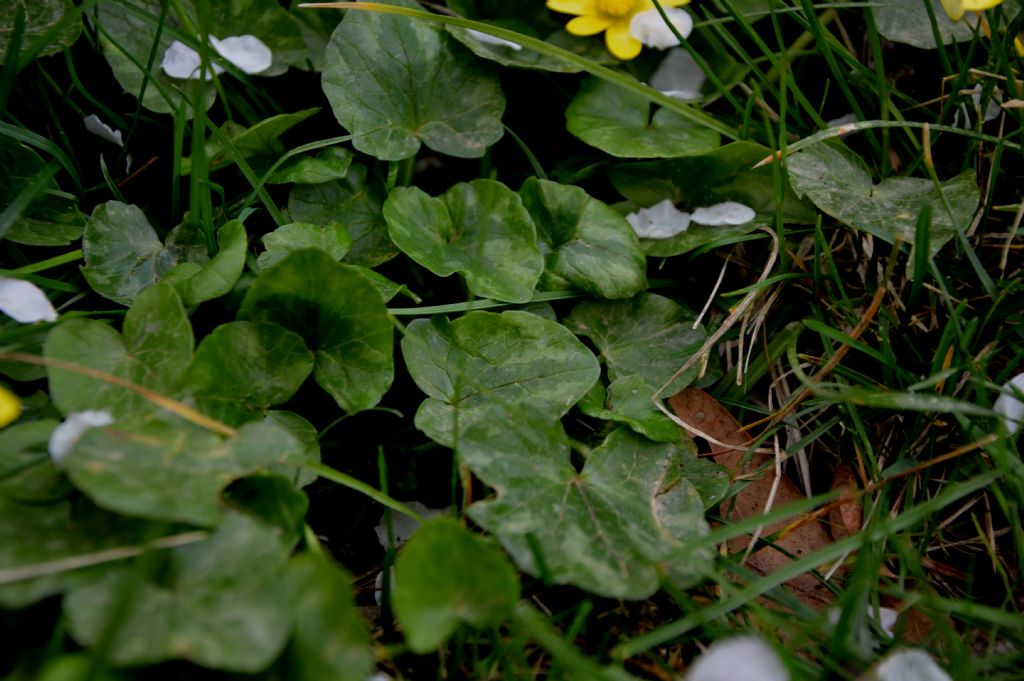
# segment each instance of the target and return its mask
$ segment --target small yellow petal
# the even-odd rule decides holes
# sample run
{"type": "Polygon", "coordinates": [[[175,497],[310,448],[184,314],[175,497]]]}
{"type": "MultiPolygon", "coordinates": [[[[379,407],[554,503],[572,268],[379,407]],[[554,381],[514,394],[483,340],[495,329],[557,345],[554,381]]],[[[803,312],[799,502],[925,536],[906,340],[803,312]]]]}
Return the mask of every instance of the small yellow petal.
{"type": "Polygon", "coordinates": [[[1024,42],[1019,36],[1014,39],[1014,44],[1016,51],[1019,56],[1024,56],[1024,42]]]}
{"type": "Polygon", "coordinates": [[[548,9],[567,14],[578,15],[597,14],[596,4],[597,0],[548,0],[546,5],[548,9]]]}
{"type": "Polygon", "coordinates": [[[608,49],[615,57],[621,60],[629,60],[635,58],[640,52],[643,44],[631,35],[629,27],[629,21],[621,21],[615,23],[608,28],[605,35],[606,43],[608,49]]]}
{"type": "Polygon", "coordinates": [[[21,415],[21,404],[17,396],[5,388],[0,385],[0,428],[4,427],[15,421],[21,415]]]}
{"type": "Polygon", "coordinates": [[[948,16],[955,21],[959,21],[965,13],[964,4],[961,0],[941,0],[942,7],[948,16]]]}
{"type": "Polygon", "coordinates": [[[573,35],[584,36],[594,35],[607,29],[612,25],[612,21],[598,16],[581,16],[572,20],[566,24],[566,30],[573,35]]]}
{"type": "Polygon", "coordinates": [[[963,9],[971,11],[981,11],[990,9],[1002,3],[1004,0],[962,0],[963,9]]]}

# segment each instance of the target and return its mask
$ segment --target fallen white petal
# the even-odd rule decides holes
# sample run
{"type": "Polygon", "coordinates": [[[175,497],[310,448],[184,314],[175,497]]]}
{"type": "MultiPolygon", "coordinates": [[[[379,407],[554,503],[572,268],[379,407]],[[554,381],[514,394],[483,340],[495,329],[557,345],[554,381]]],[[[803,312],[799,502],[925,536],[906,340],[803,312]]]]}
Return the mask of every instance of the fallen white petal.
{"type": "Polygon", "coordinates": [[[479,42],[492,45],[507,47],[516,51],[522,50],[522,46],[517,43],[507,40],[479,31],[471,29],[467,29],[467,33],[472,37],[479,42]]]}
{"type": "Polygon", "coordinates": [[[70,413],[66,419],[51,432],[48,448],[52,461],[58,468],[62,467],[64,461],[88,428],[107,426],[113,423],[113,417],[109,411],[88,410],[88,411],[70,413]]]}
{"type": "Polygon", "coordinates": [[[12,318],[19,323],[32,323],[40,321],[52,322],[57,320],[58,316],[53,306],[43,291],[34,284],[25,280],[0,277],[0,311],[12,318]]]}
{"type": "Polygon", "coordinates": [[[691,100],[699,98],[706,76],[692,56],[685,49],[675,48],[668,51],[666,56],[655,70],[650,79],[650,86],[672,97],[683,100],[691,100]]]}
{"type": "Polygon", "coordinates": [[[740,225],[749,222],[755,218],[756,214],[754,210],[743,204],[736,202],[729,201],[710,206],[697,208],[693,211],[692,220],[697,223],[708,226],[733,225],[740,225]]]}
{"type": "Polygon", "coordinates": [[[85,129],[89,132],[99,137],[104,140],[115,144],[120,147],[124,146],[121,130],[115,130],[101,121],[101,119],[95,114],[91,114],[83,119],[85,129]]]}
{"type": "Polygon", "coordinates": [[[698,657],[685,676],[685,681],[789,681],[790,675],[774,650],[761,639],[753,636],[742,636],[717,641],[698,657]]]}
{"type": "MultiPolygon", "coordinates": [[[[392,532],[395,548],[401,547],[419,528],[420,523],[406,515],[392,512],[392,532]]],[[[435,509],[427,507],[419,502],[413,501],[406,504],[409,508],[415,511],[425,520],[435,517],[445,515],[451,511],[450,507],[435,509]]],[[[386,548],[388,544],[387,528],[384,517],[374,528],[381,546],[386,548]]]]}
{"type": "Polygon", "coordinates": [[[245,35],[228,37],[223,40],[210,36],[211,43],[219,54],[245,73],[252,75],[269,69],[272,64],[273,54],[269,47],[254,35],[247,34],[245,35]]]}
{"type": "Polygon", "coordinates": [[[858,122],[858,117],[853,113],[848,113],[839,117],[826,121],[826,127],[830,128],[834,128],[858,122]]]}
{"type": "Polygon", "coordinates": [[[925,652],[912,649],[898,651],[889,655],[873,669],[874,673],[872,677],[878,681],[952,681],[950,676],[925,652]]]}
{"type": "Polygon", "coordinates": [[[1002,391],[993,405],[993,410],[1003,418],[1009,435],[1016,435],[1019,431],[1024,420],[1024,402],[1016,396],[1017,392],[1024,393],[1024,372],[1015,376],[1003,386],[1002,391]]]}
{"type": "MultiPolygon", "coordinates": [[[[899,617],[899,612],[893,609],[884,607],[881,607],[874,610],[874,616],[878,621],[882,629],[890,638],[894,638],[894,630],[899,617]]],[[[860,637],[863,648],[869,650],[877,646],[879,642],[866,627],[861,633],[860,637]]],[[[839,622],[842,612],[839,607],[828,609],[827,618],[830,624],[835,625],[839,622]]]]}
{"type": "MultiPolygon", "coordinates": [[[[165,52],[160,66],[169,77],[182,79],[198,79],[201,60],[199,53],[187,45],[176,40],[171,43],[165,52]]],[[[224,72],[224,68],[213,62],[212,66],[213,72],[219,74],[224,72]]],[[[212,74],[208,70],[205,74],[206,81],[212,79],[212,74]]]]}
{"type": "MultiPolygon", "coordinates": [[[[681,44],[679,40],[656,9],[650,9],[636,14],[631,18],[629,30],[632,36],[646,46],[664,49],[681,44]]],[[[683,38],[687,38],[693,30],[693,20],[687,12],[677,8],[663,7],[663,10],[671,23],[683,38]]]]}
{"type": "Polygon", "coordinates": [[[648,208],[642,208],[626,216],[626,219],[640,238],[657,239],[666,239],[674,236],[686,230],[690,223],[691,217],[689,213],[679,211],[668,198],[648,208]]]}

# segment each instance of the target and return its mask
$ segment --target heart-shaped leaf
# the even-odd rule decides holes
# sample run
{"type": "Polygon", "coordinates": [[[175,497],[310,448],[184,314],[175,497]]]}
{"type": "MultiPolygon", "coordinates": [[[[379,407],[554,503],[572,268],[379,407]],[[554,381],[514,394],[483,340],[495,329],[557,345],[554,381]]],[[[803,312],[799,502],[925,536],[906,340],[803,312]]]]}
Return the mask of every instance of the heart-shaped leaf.
{"type": "Polygon", "coordinates": [[[351,240],[343,225],[334,222],[321,226],[300,222],[283,225],[262,237],[266,250],[257,259],[258,266],[263,269],[274,265],[291,252],[307,248],[320,248],[335,260],[339,261],[345,256],[351,246],[351,240]]]}
{"type": "Polygon", "coordinates": [[[711,556],[708,550],[693,552],[688,559],[665,562],[676,546],[708,532],[703,503],[695,488],[682,476],[680,457],[693,454],[693,444],[681,439],[675,444],[654,443],[623,428],[613,431],[602,445],[591,451],[581,472],[577,472],[571,463],[568,437],[552,414],[518,404],[515,408],[498,407],[463,430],[458,443],[459,460],[498,493],[497,497],[470,505],[467,513],[474,521],[498,537],[519,567],[531,575],[547,577],[556,583],[571,584],[606,597],[644,599],[656,591],[665,577],[682,586],[692,583],[711,556]]]}
{"type": "Polygon", "coordinates": [[[451,323],[441,316],[430,320],[418,319],[410,324],[401,345],[405,363],[416,384],[429,396],[418,408],[415,420],[417,426],[433,439],[447,446],[454,445],[456,424],[460,431],[482,416],[493,403],[533,405],[552,414],[563,415],[591,388],[598,377],[599,369],[594,355],[563,326],[527,312],[509,311],[500,314],[480,311],[469,313],[451,323]]]}
{"type": "Polygon", "coordinates": [[[211,260],[201,265],[196,265],[190,262],[181,264],[178,268],[167,273],[166,278],[170,280],[181,295],[184,302],[193,308],[203,302],[218,298],[229,293],[237,282],[244,268],[247,251],[247,235],[241,222],[233,220],[228,222],[217,231],[219,250],[211,260]],[[176,277],[173,272],[178,272],[184,266],[191,266],[189,272],[176,277]]]}
{"type": "Polygon", "coordinates": [[[69,22],[65,16],[75,10],[73,0],[35,0],[31,2],[16,2],[16,0],[5,0],[0,6],[0,65],[8,54],[9,40],[15,29],[16,8],[19,4],[24,10],[24,24],[21,42],[23,50],[55,28],[60,26],[56,34],[49,37],[49,41],[36,56],[45,56],[59,52],[73,44],[81,33],[82,23],[77,16],[69,22]]]}
{"type": "Polygon", "coordinates": [[[283,184],[287,183],[304,184],[315,184],[337,180],[343,180],[346,176],[354,158],[352,153],[340,147],[329,147],[322,150],[315,156],[304,156],[287,163],[274,173],[267,184],[283,184]]]}
{"type": "Polygon", "coordinates": [[[591,417],[623,423],[636,432],[652,440],[660,442],[673,442],[681,437],[679,427],[655,407],[651,399],[653,391],[640,375],[632,374],[613,381],[607,389],[600,381],[594,387],[579,403],[581,411],[591,417]]]}
{"type": "MultiPolygon", "coordinates": [[[[352,133],[354,148],[383,160],[397,160],[413,156],[423,144],[435,151],[457,157],[478,158],[503,135],[501,117],[506,103],[498,80],[467,53],[452,45],[453,39],[445,32],[419,21],[376,12],[349,12],[332,35],[326,49],[322,83],[324,91],[340,124],[352,133]]],[[[419,7],[408,0],[388,0],[388,4],[419,7]]]]}
{"type": "Polygon", "coordinates": [[[439,276],[448,276],[456,272],[464,274],[469,289],[479,296],[510,302],[524,303],[530,300],[544,267],[544,261],[537,244],[536,228],[518,195],[499,182],[480,179],[467,183],[457,184],[440,197],[434,198],[417,188],[398,188],[392,191],[384,205],[383,211],[392,241],[406,254],[439,276]]]}
{"type": "Polygon", "coordinates": [[[873,10],[878,30],[885,38],[894,42],[903,43],[922,49],[933,49],[937,47],[932,22],[933,17],[943,45],[972,40],[977,31],[980,14],[968,13],[958,21],[953,21],[944,10],[940,0],[927,0],[931,6],[931,12],[921,0],[883,0],[873,10]]]}

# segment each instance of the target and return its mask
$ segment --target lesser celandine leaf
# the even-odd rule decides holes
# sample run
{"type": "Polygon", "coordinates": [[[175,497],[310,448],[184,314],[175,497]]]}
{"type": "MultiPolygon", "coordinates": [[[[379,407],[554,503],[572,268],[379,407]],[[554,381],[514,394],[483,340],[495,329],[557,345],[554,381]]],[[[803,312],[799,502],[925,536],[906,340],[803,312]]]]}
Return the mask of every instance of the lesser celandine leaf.
{"type": "Polygon", "coordinates": [[[396,617],[401,625],[409,648],[416,653],[428,653],[443,643],[463,623],[475,626],[494,626],[509,618],[519,597],[519,585],[517,573],[499,546],[488,540],[473,534],[451,519],[438,519],[425,524],[408,543],[399,555],[395,565],[395,582],[391,598],[396,617]]]}
{"type": "Polygon", "coordinates": [[[274,173],[267,183],[274,184],[294,183],[299,184],[316,184],[345,178],[355,156],[350,152],[340,147],[329,147],[320,151],[314,156],[304,156],[287,163],[274,173]]]}
{"type": "MultiPolygon", "coordinates": [[[[83,318],[69,319],[51,330],[43,346],[46,357],[77,364],[109,373],[166,395],[191,360],[194,341],[190,323],[177,293],[166,283],[151,287],[138,296],[124,318],[123,336],[104,322],[83,318]]],[[[138,419],[153,412],[155,407],[143,398],[121,387],[79,373],[48,366],[51,400],[65,414],[96,409],[108,409],[118,418],[138,419]]]]}
{"type": "MultiPolygon", "coordinates": [[[[70,488],[66,479],[56,468],[47,454],[47,447],[51,432],[60,424],[56,419],[40,419],[4,425],[0,439],[0,495],[21,503],[53,503],[65,497],[70,488]]],[[[0,413],[4,402],[3,394],[7,390],[0,385],[0,413]]]]}
{"type": "MultiPolygon", "coordinates": [[[[236,162],[240,158],[244,159],[259,155],[277,154],[284,150],[284,145],[279,139],[281,135],[319,111],[319,108],[309,108],[298,112],[281,114],[269,117],[248,128],[229,122],[221,126],[221,133],[230,141],[231,149],[225,148],[217,136],[211,136],[205,145],[206,160],[211,170],[222,168],[236,162]]],[[[191,171],[191,157],[182,158],[181,175],[188,175],[191,171]]]]}
{"type": "Polygon", "coordinates": [[[553,288],[574,287],[603,298],[627,298],[646,288],[646,261],[634,233],[622,216],[603,203],[592,198],[581,188],[531,177],[518,192],[537,229],[538,241],[546,260],[546,272],[541,284],[553,288]]]}
{"type": "Polygon", "coordinates": [[[931,12],[922,0],[886,0],[873,10],[879,31],[886,39],[924,49],[935,49],[937,45],[931,17],[933,17],[943,45],[973,40],[978,28],[979,18],[973,13],[964,15],[963,3],[958,0],[951,0],[948,10],[945,3],[938,0],[926,0],[931,6],[931,12]],[[959,14],[956,21],[950,17],[959,14]],[[951,5],[960,5],[958,9],[951,5]]]}
{"type": "Polygon", "coordinates": [[[580,473],[573,467],[567,437],[555,415],[522,404],[494,407],[462,431],[456,448],[461,462],[498,493],[496,497],[470,505],[468,516],[499,539],[519,567],[531,575],[548,577],[556,583],[570,584],[603,596],[641,600],[656,591],[665,577],[681,586],[694,582],[711,555],[707,550],[693,552],[689,560],[665,561],[675,546],[707,532],[703,502],[695,489],[681,474],[679,463],[681,452],[677,445],[654,443],[623,428],[613,431],[602,445],[591,451],[580,473]]]}
{"type": "Polygon", "coordinates": [[[639,433],[652,440],[660,442],[674,442],[682,437],[678,426],[655,408],[651,398],[652,390],[641,376],[634,374],[616,379],[607,389],[600,381],[579,403],[579,408],[586,414],[593,417],[622,423],[639,433]]]}
{"type": "Polygon", "coordinates": [[[305,459],[304,449],[287,431],[271,422],[256,422],[243,425],[236,436],[225,439],[179,421],[174,423],[154,421],[128,430],[117,426],[88,429],[66,459],[65,470],[74,484],[102,507],[131,516],[209,526],[216,525],[221,515],[220,491],[232,481],[282,463],[301,465],[305,459]]]}
{"type": "Polygon", "coordinates": [[[456,272],[464,274],[468,286],[476,295],[508,302],[524,303],[530,300],[544,268],[544,260],[538,247],[535,225],[518,195],[497,181],[479,179],[468,183],[457,184],[440,197],[434,198],[417,188],[395,188],[388,197],[383,210],[392,240],[403,252],[439,276],[448,276],[456,272]]]}
{"type": "Polygon", "coordinates": [[[290,595],[287,582],[287,567],[291,544],[281,540],[277,531],[241,514],[232,512],[207,540],[172,549],[165,554],[164,579],[138,582],[138,572],[131,566],[111,570],[99,580],[72,590],[65,598],[64,605],[72,636],[82,645],[93,645],[106,633],[112,634],[108,660],[116,666],[137,666],[180,658],[209,668],[252,673],[266,668],[285,646],[292,623],[290,595]],[[110,627],[111,612],[117,612],[117,623],[110,627]],[[125,603],[122,594],[130,591],[132,598],[125,603]]]}
{"type": "MultiPolygon", "coordinates": [[[[184,302],[191,307],[206,301],[216,299],[229,293],[237,282],[243,271],[247,250],[247,236],[243,224],[237,220],[231,220],[219,229],[217,234],[219,249],[214,257],[201,265],[191,274],[183,276],[174,283],[184,302]]],[[[194,267],[195,263],[183,263],[194,267]]]]}
{"type": "Polygon", "coordinates": [[[665,108],[659,108],[652,114],[652,103],[642,96],[625,90],[617,85],[592,77],[584,81],[578,93],[566,110],[567,130],[586,143],[614,156],[625,158],[669,158],[704,154],[719,146],[720,138],[718,133],[665,108]]]}
{"type": "Polygon", "coordinates": [[[21,46],[23,50],[56,26],[61,26],[57,34],[50,37],[50,42],[44,46],[37,56],[44,56],[56,53],[72,45],[81,33],[82,23],[78,17],[66,17],[76,8],[72,0],[35,0],[28,2],[17,0],[1,0],[0,5],[0,65],[6,57],[10,38],[14,30],[18,5],[24,10],[24,26],[21,38],[21,46]]]}
{"type": "Polygon", "coordinates": [[[355,268],[339,264],[321,249],[303,249],[292,253],[260,274],[247,293],[239,313],[241,319],[274,322],[302,336],[315,355],[314,375],[317,381],[346,411],[353,413],[376,405],[390,385],[393,377],[393,327],[381,296],[373,285],[355,268]]]}
{"type": "MultiPolygon", "coordinates": [[[[67,245],[81,236],[85,220],[72,196],[51,191],[57,189],[56,183],[51,181],[6,229],[0,224],[0,238],[19,243],[38,246],[56,246],[67,245]]],[[[24,189],[32,184],[39,173],[47,173],[46,164],[36,152],[6,136],[0,136],[0,205],[8,207],[14,203],[24,189]]],[[[0,16],[5,16],[2,10],[0,16]]]]}
{"type": "MultiPolygon", "coordinates": [[[[383,160],[397,160],[413,156],[423,144],[434,151],[458,157],[478,158],[503,135],[501,118],[505,102],[498,80],[467,53],[452,45],[453,40],[446,32],[424,23],[403,17],[371,12],[349,12],[334,32],[326,49],[323,76],[323,89],[340,124],[352,133],[355,148],[383,160]]],[[[419,7],[409,0],[388,0],[388,4],[419,7]]]]}
{"type": "Polygon", "coordinates": [[[261,269],[274,265],[290,253],[305,248],[320,248],[335,260],[339,261],[345,256],[351,246],[351,240],[343,225],[333,222],[320,226],[303,222],[297,222],[284,225],[263,236],[262,240],[266,249],[257,259],[257,263],[261,269]]]}
{"type": "Polygon", "coordinates": [[[527,312],[507,311],[502,313],[471,312],[451,323],[442,317],[416,320],[409,325],[401,346],[405,363],[414,381],[428,396],[416,413],[416,425],[434,440],[447,446],[454,445],[456,424],[460,431],[477,419],[494,403],[537,407],[560,417],[590,389],[598,378],[599,369],[594,355],[563,326],[527,312]]]}
{"type": "Polygon", "coordinates": [[[789,180],[798,195],[805,195],[822,211],[851,226],[868,232],[890,243],[900,240],[905,243],[915,243],[916,224],[923,206],[930,205],[932,218],[929,230],[930,256],[934,256],[955,234],[957,229],[967,231],[980,200],[980,194],[974,170],[967,171],[943,183],[941,196],[932,180],[905,177],[889,178],[875,185],[862,158],[842,144],[821,143],[795,154],[787,160],[789,180]],[[952,215],[947,211],[943,196],[952,210],[952,215]]]}
{"type": "Polygon", "coordinates": [[[374,666],[369,634],[353,603],[352,577],[339,567],[330,563],[322,556],[307,553],[291,559],[288,569],[288,579],[293,607],[295,627],[280,664],[285,671],[284,678],[296,681],[367,681],[374,666]]]}
{"type": "MultiPolygon", "coordinates": [[[[266,413],[264,420],[268,421],[289,433],[299,444],[303,451],[302,458],[303,463],[309,462],[316,463],[321,461],[321,454],[317,430],[305,417],[292,412],[281,410],[272,410],[266,413]]],[[[277,475],[286,477],[298,488],[304,487],[312,482],[318,477],[317,473],[309,470],[303,466],[296,466],[294,462],[289,462],[271,466],[269,470],[277,475]]]]}

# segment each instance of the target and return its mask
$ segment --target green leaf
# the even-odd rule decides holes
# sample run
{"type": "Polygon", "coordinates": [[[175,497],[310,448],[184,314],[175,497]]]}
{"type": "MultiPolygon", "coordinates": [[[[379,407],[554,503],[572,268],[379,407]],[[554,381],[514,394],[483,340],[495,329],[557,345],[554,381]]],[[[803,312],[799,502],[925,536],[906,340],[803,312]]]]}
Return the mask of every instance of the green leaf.
{"type": "Polygon", "coordinates": [[[415,418],[416,426],[437,442],[451,447],[454,443],[456,426],[460,431],[478,419],[495,403],[524,406],[533,405],[557,416],[564,415],[593,385],[598,378],[599,368],[593,354],[563,326],[527,312],[511,311],[496,313],[475,311],[451,322],[440,316],[429,319],[417,319],[410,324],[402,341],[403,358],[413,380],[429,397],[420,405],[415,418]]]}
{"type": "Polygon", "coordinates": [[[322,150],[315,156],[303,156],[288,163],[275,172],[269,180],[267,184],[283,184],[287,183],[306,184],[317,184],[337,180],[343,180],[347,175],[354,158],[352,153],[340,147],[329,147],[322,150]]]}
{"type": "MultiPolygon", "coordinates": [[[[166,283],[151,287],[138,296],[125,316],[122,335],[103,322],[78,317],[64,321],[51,330],[44,344],[44,355],[49,358],[77,364],[109,373],[160,393],[167,394],[191,360],[194,341],[190,323],[177,293],[166,283]]],[[[157,408],[140,396],[121,387],[82,374],[48,366],[51,400],[63,414],[94,409],[108,409],[119,419],[135,420],[153,412],[157,408]]]]}
{"type": "Polygon", "coordinates": [[[233,426],[257,419],[271,406],[284,403],[292,397],[313,370],[314,358],[299,335],[275,324],[260,322],[230,322],[217,326],[200,344],[191,363],[175,388],[176,393],[186,397],[188,402],[209,416],[233,426]]]}
{"type": "MultiPolygon", "coordinates": [[[[475,37],[464,28],[453,26],[445,26],[446,30],[457,40],[479,57],[493,61],[505,66],[561,73],[578,73],[581,69],[577,65],[557,57],[546,55],[530,49],[516,50],[508,46],[485,43],[475,37]]],[[[608,65],[620,63],[607,50],[602,41],[595,41],[591,37],[575,36],[562,29],[552,33],[545,38],[546,42],[584,57],[595,63],[608,65]]],[[[501,26],[535,37],[541,37],[528,26],[518,23],[514,25],[501,26]]]]}
{"type": "Polygon", "coordinates": [[[336,261],[340,261],[351,248],[351,240],[343,225],[333,222],[320,226],[303,222],[284,224],[261,238],[266,249],[257,259],[258,266],[262,269],[272,266],[292,252],[306,248],[317,248],[324,251],[336,261]]]}
{"type": "Polygon", "coordinates": [[[523,184],[519,193],[537,228],[538,240],[546,261],[546,272],[541,284],[546,288],[577,288],[602,298],[628,298],[646,288],[646,260],[639,247],[635,232],[623,217],[605,204],[592,198],[582,188],[531,178],[523,184]]]}
{"type": "Polygon", "coordinates": [[[543,271],[544,261],[536,242],[536,229],[519,196],[500,183],[492,180],[479,179],[468,183],[457,184],[440,197],[434,198],[417,188],[400,187],[392,191],[384,205],[383,211],[392,241],[410,257],[439,276],[448,276],[456,272],[463,274],[471,291],[479,296],[509,302],[524,303],[530,301],[535,287],[543,271]]]}
{"type": "MultiPolygon", "coordinates": [[[[5,238],[16,243],[38,246],[60,246],[69,244],[81,236],[85,220],[72,196],[57,192],[57,183],[50,181],[41,195],[37,195],[5,232],[0,225],[0,239],[5,238]]],[[[12,205],[23,190],[34,182],[38,173],[45,172],[46,165],[36,152],[5,136],[0,136],[0,206],[8,207],[12,205]]],[[[1,31],[0,41],[5,40],[1,31]]],[[[5,16],[1,10],[0,16],[5,16]]]]}
{"type": "MultiPolygon", "coordinates": [[[[928,10],[922,0],[882,0],[873,10],[878,31],[886,38],[894,42],[908,44],[921,49],[935,49],[936,42],[928,10]]],[[[939,0],[928,0],[937,25],[943,45],[972,40],[978,30],[980,15],[968,11],[960,21],[954,22],[946,13],[939,0]]]]}
{"type": "Polygon", "coordinates": [[[460,461],[498,493],[497,497],[470,505],[467,513],[476,523],[496,535],[519,567],[531,575],[545,577],[556,583],[570,584],[602,596],[631,599],[644,599],[656,591],[665,577],[682,587],[693,583],[713,554],[707,549],[690,554],[689,559],[665,562],[675,547],[708,531],[702,501],[695,488],[681,475],[679,459],[686,452],[677,444],[654,443],[625,429],[614,430],[602,445],[592,451],[580,473],[573,467],[567,438],[559,422],[543,410],[519,406],[498,408],[465,429],[457,444],[460,461]]]}
{"type": "MultiPolygon", "coordinates": [[[[434,151],[458,157],[479,158],[503,135],[501,120],[505,102],[498,80],[466,52],[453,47],[451,37],[444,31],[408,18],[372,12],[349,12],[331,37],[326,49],[322,82],[324,91],[340,124],[352,133],[354,148],[383,160],[399,160],[415,155],[422,143],[434,151]]],[[[419,7],[408,0],[390,0],[388,4],[419,7]]]]}
{"type": "Polygon", "coordinates": [[[620,377],[611,383],[607,389],[599,381],[579,404],[580,409],[589,416],[625,424],[634,431],[652,440],[660,442],[674,442],[680,438],[681,434],[678,426],[655,408],[651,398],[654,391],[640,375],[634,374],[620,377]]]}
{"type": "MultiPolygon", "coordinates": [[[[317,429],[305,418],[292,412],[279,410],[272,410],[265,415],[264,419],[285,430],[299,443],[303,450],[302,463],[319,463],[321,459],[321,450],[319,444],[317,429]]],[[[292,463],[271,466],[269,470],[276,475],[286,477],[292,481],[293,485],[297,488],[305,487],[317,479],[318,474],[303,466],[296,468],[292,463]]]]}
{"type": "Polygon", "coordinates": [[[367,169],[363,165],[353,164],[344,180],[310,185],[298,185],[291,191],[288,208],[293,220],[325,227],[334,222],[345,226],[352,244],[345,261],[350,264],[373,267],[393,258],[398,252],[388,235],[388,230],[382,214],[385,192],[380,182],[367,179],[367,169]]]}
{"type": "MultiPolygon", "coordinates": [[[[205,145],[205,152],[210,170],[216,170],[235,163],[238,158],[246,159],[255,156],[283,152],[284,146],[279,138],[290,129],[318,112],[320,108],[311,108],[296,112],[276,115],[263,120],[248,129],[230,121],[221,127],[221,131],[229,140],[233,148],[233,152],[224,147],[218,137],[211,135],[205,145]]],[[[191,171],[191,157],[184,157],[181,164],[181,175],[189,175],[191,171]]]]}
{"type": "Polygon", "coordinates": [[[969,170],[942,184],[942,191],[954,214],[950,216],[933,181],[917,178],[889,178],[874,186],[865,161],[842,144],[818,144],[790,157],[787,162],[790,182],[797,193],[806,196],[822,211],[851,226],[868,232],[891,244],[898,238],[905,243],[915,243],[917,217],[924,205],[931,205],[930,255],[934,256],[955,234],[957,229],[967,231],[980,201],[980,193],[974,171],[969,170]]]}
{"type": "Polygon", "coordinates": [[[21,6],[24,11],[24,31],[21,37],[21,51],[24,52],[51,29],[59,25],[62,26],[36,56],[45,56],[57,53],[74,44],[82,30],[81,19],[77,15],[67,22],[64,17],[76,9],[72,0],[0,0],[0,64],[4,63],[9,47],[9,40],[14,31],[17,7],[21,6]]]}
{"type": "Polygon", "coordinates": [[[95,645],[108,630],[113,635],[108,652],[110,662],[119,666],[137,666],[180,658],[208,668],[254,673],[266,668],[284,647],[291,627],[291,605],[286,581],[288,555],[292,547],[280,539],[276,531],[242,515],[229,514],[214,534],[204,541],[170,550],[166,555],[162,582],[155,579],[141,582],[132,566],[108,572],[101,580],[76,589],[65,597],[64,605],[73,638],[84,646],[95,645]],[[110,617],[118,616],[114,627],[108,626],[110,617]],[[133,596],[127,601],[122,597],[126,592],[133,596]]]}
{"type": "Polygon", "coordinates": [[[243,224],[237,220],[231,220],[221,227],[217,234],[219,249],[216,255],[209,261],[201,265],[189,262],[178,265],[178,269],[187,266],[195,273],[180,276],[173,283],[187,306],[194,307],[203,302],[218,298],[230,292],[239,279],[245,266],[247,247],[247,236],[243,224]]]}
{"type": "Polygon", "coordinates": [[[393,326],[382,298],[375,288],[357,269],[336,263],[324,250],[305,249],[294,252],[261,273],[246,294],[238,317],[243,319],[274,322],[301,335],[315,354],[314,374],[317,381],[347,412],[354,413],[376,405],[390,386],[393,376],[393,326]]]}
{"type": "Polygon", "coordinates": [[[297,681],[363,681],[370,678],[374,663],[369,634],[353,603],[351,577],[337,566],[330,564],[322,557],[307,553],[293,558],[289,565],[288,580],[291,592],[295,625],[291,640],[279,665],[282,670],[281,678],[297,681]]]}
{"type": "Polygon", "coordinates": [[[584,81],[579,91],[566,110],[567,130],[586,143],[616,157],[635,158],[668,158],[704,154],[719,146],[720,138],[718,133],[665,108],[660,108],[651,115],[651,102],[642,96],[595,77],[591,77],[584,81]]]}
{"type": "MultiPolygon", "coordinates": [[[[598,349],[600,359],[607,365],[609,379],[613,384],[620,379],[639,376],[652,393],[663,386],[683,364],[700,348],[706,337],[703,327],[692,328],[696,315],[689,309],[667,298],[655,294],[645,293],[626,301],[585,301],[577,305],[565,322],[566,327],[579,335],[587,336],[598,349]]],[[[695,378],[698,368],[693,367],[672,382],[665,394],[670,395],[685,387],[695,378]]]]}
{"type": "Polygon", "coordinates": [[[59,422],[53,419],[43,419],[36,421],[18,422],[3,429],[0,441],[0,495],[20,503],[52,503],[66,496],[70,490],[66,479],[54,466],[48,452],[49,436],[59,422]]]}
{"type": "MultiPolygon", "coordinates": [[[[309,500],[306,494],[296,488],[288,477],[276,474],[257,474],[235,481],[224,492],[224,503],[237,511],[241,511],[260,520],[263,524],[277,528],[280,532],[280,536],[290,543],[295,543],[303,536],[304,524],[309,505],[309,500]]],[[[288,472],[294,474],[294,470],[288,472]]]]}
{"type": "Polygon", "coordinates": [[[518,575],[501,549],[493,543],[473,534],[451,519],[441,518],[424,524],[409,541],[396,560],[396,572],[392,603],[396,616],[404,631],[406,642],[413,653],[426,654],[443,644],[462,622],[479,627],[497,625],[509,618],[519,597],[518,575]]]}
{"type": "Polygon", "coordinates": [[[304,459],[303,447],[285,430],[267,421],[244,424],[236,436],[225,439],[181,422],[172,423],[152,421],[129,431],[115,426],[87,430],[65,461],[67,474],[75,485],[102,507],[132,516],[210,526],[218,522],[221,512],[220,493],[230,482],[277,464],[301,465],[304,459]]]}
{"type": "Polygon", "coordinates": [[[114,201],[109,201],[96,207],[86,224],[83,242],[83,248],[86,265],[81,270],[89,285],[100,295],[126,306],[143,290],[161,280],[164,274],[181,262],[194,260],[195,247],[191,244],[177,243],[173,237],[186,236],[183,232],[172,232],[165,247],[142,211],[136,206],[114,201]]]}

